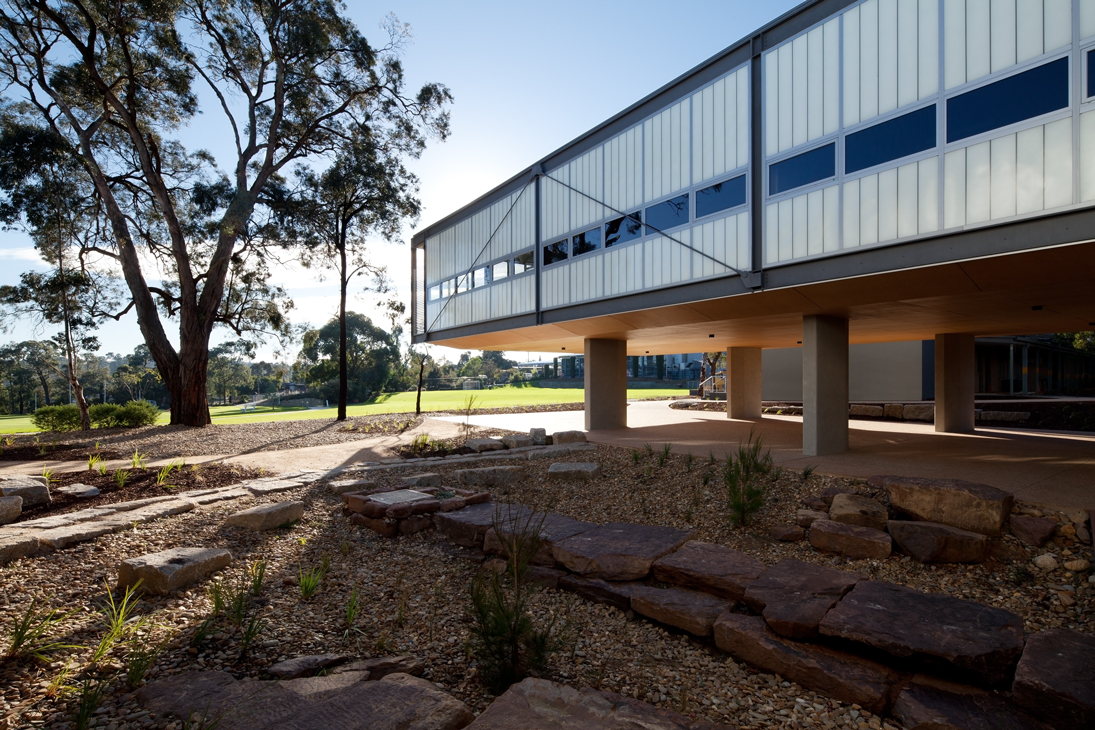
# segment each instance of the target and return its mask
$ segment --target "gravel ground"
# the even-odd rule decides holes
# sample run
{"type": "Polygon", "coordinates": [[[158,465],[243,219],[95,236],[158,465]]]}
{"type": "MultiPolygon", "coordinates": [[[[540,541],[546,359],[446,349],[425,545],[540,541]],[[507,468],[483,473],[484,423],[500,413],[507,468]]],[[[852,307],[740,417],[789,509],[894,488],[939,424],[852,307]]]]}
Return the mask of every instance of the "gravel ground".
{"type": "MultiPolygon", "coordinates": [[[[479,566],[473,555],[444,541],[433,531],[390,540],[353,526],[341,514],[339,500],[316,485],[278,494],[276,500],[304,499],[306,517],[294,528],[256,534],[220,527],[224,517],[249,502],[225,503],[151,523],[55,554],[14,563],[0,570],[0,625],[10,626],[34,598],[78,613],[69,620],[66,642],[93,646],[102,632],[94,609],[105,597],[104,580],[114,581],[119,560],[176,546],[226,547],[233,551],[234,564],[215,580],[230,590],[248,580],[248,566],[260,559],[268,562],[264,589],[248,610],[266,624],[247,659],[238,662],[240,631],[221,615],[208,642],[191,647],[197,627],[212,611],[205,585],[165,598],[145,597],[139,609],[154,621],[146,642],[167,644],[149,678],[189,669],[220,668],[240,677],[258,677],[269,663],[302,654],[344,652],[362,657],[408,653],[426,662],[426,677],[479,712],[491,701],[476,680],[474,658],[468,655],[467,586],[479,566]],[[329,570],[316,596],[304,601],[296,582],[300,571],[320,567],[329,559],[329,570]],[[353,632],[346,632],[345,605],[356,586],[363,606],[353,632]]],[[[737,663],[708,644],[562,592],[543,589],[533,599],[539,620],[554,619],[565,649],[554,656],[546,676],[555,681],[610,690],[694,715],[747,728],[882,728],[885,724],[860,708],[836,702],[737,663]]],[[[783,472],[770,480],[770,501],[748,529],[727,526],[718,471],[702,462],[671,454],[660,467],[656,455],[634,462],[628,450],[604,446],[563,460],[600,462],[606,476],[590,486],[545,481],[549,460],[528,462],[529,478],[498,499],[513,499],[589,521],[623,520],[696,529],[697,537],[745,550],[769,564],[788,556],[821,564],[840,563],[801,544],[774,543],[767,535],[769,525],[788,520],[803,498],[829,486],[866,486],[849,480],[814,476],[803,486],[801,473],[783,472]]],[[[1024,617],[1029,631],[1061,625],[1092,631],[1091,587],[1085,576],[1041,575],[1031,582],[1012,580],[1036,553],[1073,549],[1062,545],[1033,552],[1004,537],[993,560],[979,566],[923,566],[895,556],[885,561],[853,561],[847,567],[868,575],[930,591],[945,592],[1009,608],[1024,617]],[[1076,584],[1078,603],[1067,610],[1047,587],[1050,580],[1076,584]]],[[[68,728],[75,697],[47,698],[47,688],[68,663],[83,667],[88,650],[59,654],[51,665],[7,662],[0,670],[0,713],[11,727],[68,728]]],[[[96,728],[180,728],[174,720],[144,715],[119,681],[105,701],[96,728]]],[[[398,483],[404,474],[427,470],[417,465],[372,475],[381,485],[398,483]]],[[[449,476],[456,467],[429,461],[428,469],[449,476]]],[[[126,650],[116,649],[113,666],[121,670],[126,650]]]]}

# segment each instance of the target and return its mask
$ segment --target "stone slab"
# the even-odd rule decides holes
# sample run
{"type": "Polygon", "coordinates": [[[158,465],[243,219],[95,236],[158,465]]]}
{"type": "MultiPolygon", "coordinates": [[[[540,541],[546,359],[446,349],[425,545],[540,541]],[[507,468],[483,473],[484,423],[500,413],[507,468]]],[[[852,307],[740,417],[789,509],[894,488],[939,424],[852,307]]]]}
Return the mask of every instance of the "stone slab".
{"type": "Polygon", "coordinates": [[[1012,534],[1021,541],[1040,548],[1051,539],[1058,526],[1056,521],[1048,518],[1023,515],[1011,515],[1009,529],[1012,534]]]}
{"type": "Polygon", "coordinates": [[[891,712],[892,716],[900,721],[904,730],[1049,730],[1047,726],[1023,713],[1016,705],[1000,695],[976,688],[950,683],[924,676],[917,676],[899,692],[891,712]]]}
{"type": "Polygon", "coordinates": [[[542,428],[530,428],[529,435],[533,445],[541,446],[549,444],[546,429],[542,428]]]}
{"type": "Polygon", "coordinates": [[[818,637],[818,626],[828,611],[863,578],[859,575],[827,567],[810,564],[794,559],[786,559],[767,569],[744,589],[743,602],[756,613],[761,614],[774,631],[789,638],[801,640],[818,637]]]}
{"type": "Polygon", "coordinates": [[[37,537],[41,546],[55,550],[61,550],[71,545],[90,540],[115,532],[116,529],[114,525],[105,521],[77,523],[59,527],[37,533],[37,537]]]}
{"type": "Polygon", "coordinates": [[[849,415],[853,417],[874,418],[881,418],[885,415],[883,406],[863,404],[851,404],[849,411],[849,415]]]}
{"type": "Polygon", "coordinates": [[[40,549],[38,538],[32,534],[23,533],[7,535],[0,533],[0,566],[18,559],[36,554],[40,549]]]}
{"type": "Polygon", "coordinates": [[[253,481],[244,482],[240,485],[256,496],[278,493],[301,487],[300,483],[296,481],[284,480],[251,480],[253,481]]]}
{"type": "Polygon", "coordinates": [[[80,483],[70,485],[57,487],[55,491],[78,499],[91,498],[99,495],[100,491],[96,487],[80,483]]]}
{"type": "Polygon", "coordinates": [[[307,676],[313,676],[321,670],[343,664],[353,658],[347,655],[330,653],[326,654],[301,656],[278,662],[267,668],[267,673],[276,678],[284,680],[294,679],[307,676]]]}
{"type": "Polygon", "coordinates": [[[9,524],[16,521],[21,516],[23,500],[21,496],[14,495],[0,497],[0,525],[9,524]]]}
{"type": "Polygon", "coordinates": [[[557,584],[559,589],[574,593],[586,600],[596,603],[612,606],[622,611],[629,611],[631,606],[630,601],[635,588],[640,587],[642,583],[626,581],[609,581],[572,575],[566,575],[559,578],[557,584]]]}
{"type": "Polygon", "coordinates": [[[1095,637],[1066,629],[1054,629],[1029,636],[1017,669],[1012,689],[1016,702],[1057,728],[1095,728],[1095,637]]]}
{"type": "Polygon", "coordinates": [[[478,453],[505,450],[505,445],[501,440],[492,438],[473,438],[466,441],[465,445],[478,453]]]}
{"type": "Polygon", "coordinates": [[[215,548],[187,548],[183,547],[123,560],[119,567],[118,589],[135,585],[140,579],[142,590],[158,595],[166,595],[173,591],[202,579],[210,573],[228,566],[233,558],[228,550],[215,548]]]}
{"type": "Polygon", "coordinates": [[[513,484],[525,478],[526,472],[523,466],[494,466],[473,469],[459,470],[455,471],[455,476],[460,483],[467,486],[504,486],[513,484]]]}
{"type": "Polygon", "coordinates": [[[364,527],[386,537],[393,537],[398,534],[399,528],[398,521],[379,518],[373,518],[360,514],[355,513],[350,516],[351,524],[364,527]]]}
{"type": "Polygon", "coordinates": [[[1014,500],[1010,493],[987,485],[959,480],[944,480],[891,476],[871,477],[869,484],[884,488],[889,492],[891,508],[918,520],[941,523],[994,537],[1000,536],[1004,524],[1011,512],[1014,500]]]}
{"type": "Polygon", "coordinates": [[[888,527],[889,534],[898,547],[916,560],[923,563],[981,563],[988,557],[989,547],[988,539],[985,535],[937,523],[914,521],[890,521],[888,527]]]}
{"type": "Polygon", "coordinates": [[[194,497],[188,494],[188,498],[200,505],[205,505],[228,500],[244,498],[252,496],[251,492],[242,488],[229,488],[194,497]]]}
{"type": "Polygon", "coordinates": [[[994,686],[1008,682],[1022,654],[1024,643],[1023,620],[1012,612],[945,595],[925,593],[886,582],[866,580],[858,583],[821,621],[819,630],[822,635],[863,644],[936,673],[945,673],[975,684],[994,686]]]}
{"type": "Polygon", "coordinates": [[[390,674],[401,673],[419,677],[424,673],[425,667],[422,662],[409,655],[401,655],[389,657],[376,657],[340,665],[330,670],[331,675],[348,672],[368,672],[369,681],[376,681],[390,674]]]}
{"type": "Polygon", "coordinates": [[[282,502],[262,505],[231,514],[225,521],[225,525],[256,531],[263,531],[270,530],[289,523],[296,522],[303,518],[305,503],[297,501],[282,502]]]}
{"type": "Polygon", "coordinates": [[[602,472],[600,466],[595,463],[562,462],[550,464],[547,474],[547,479],[557,481],[588,481],[600,477],[602,472]]]}
{"type": "Polygon", "coordinates": [[[586,443],[587,439],[584,431],[575,430],[554,432],[551,437],[553,445],[586,443]]]}
{"type": "Polygon", "coordinates": [[[798,542],[805,539],[806,533],[802,527],[796,525],[782,524],[771,526],[769,533],[772,538],[778,541],[787,542],[798,542]]]}
{"type": "MultiPolygon", "coordinates": [[[[513,527],[526,529],[537,528],[542,542],[540,549],[529,561],[533,565],[552,567],[556,565],[553,551],[555,544],[560,541],[596,528],[595,524],[574,519],[554,513],[540,513],[533,516],[510,522],[513,527]]],[[[498,554],[508,557],[507,545],[511,544],[515,531],[503,529],[501,539],[493,526],[485,534],[483,544],[484,553],[498,554]]]]}
{"type": "Polygon", "coordinates": [[[815,521],[828,519],[828,515],[827,511],[821,511],[809,509],[798,509],[796,512],[796,523],[799,527],[810,528],[815,521]]]}
{"type": "Polygon", "coordinates": [[[887,533],[876,529],[826,520],[818,520],[812,524],[809,533],[809,539],[812,546],[819,550],[835,553],[854,559],[886,559],[892,552],[892,539],[887,533]]]}
{"type": "Polygon", "coordinates": [[[332,494],[341,495],[350,492],[364,491],[376,488],[377,485],[375,481],[360,479],[346,479],[329,482],[326,489],[332,494]]]}
{"type": "Polygon", "coordinates": [[[527,457],[528,460],[543,460],[559,458],[569,455],[572,452],[570,447],[564,445],[562,446],[550,446],[546,448],[528,452],[527,457]]]}
{"type": "Polygon", "coordinates": [[[829,519],[836,522],[870,528],[877,530],[885,531],[889,516],[885,507],[875,500],[865,496],[856,494],[838,494],[833,499],[828,514],[829,519]]]}
{"type": "Polygon", "coordinates": [[[409,489],[404,489],[370,495],[369,500],[388,506],[392,506],[400,504],[410,504],[421,501],[433,499],[432,495],[427,493],[409,489]]]}
{"type": "Polygon", "coordinates": [[[652,566],[655,579],[670,585],[706,592],[735,602],[741,600],[747,586],[764,572],[765,567],[759,560],[740,552],[720,545],[693,540],[685,543],[681,548],[655,561],[652,566]]]}
{"type": "Polygon", "coordinates": [[[502,520],[511,521],[525,519],[532,511],[521,505],[482,503],[468,506],[463,509],[449,512],[437,512],[432,515],[435,526],[442,535],[452,542],[465,547],[482,548],[486,533],[494,524],[496,516],[502,520]]]}
{"type": "Polygon", "coordinates": [[[533,446],[534,444],[533,438],[529,435],[521,434],[510,434],[503,437],[502,441],[507,449],[523,448],[533,446]]]}
{"type": "Polygon", "coordinates": [[[555,560],[571,571],[584,576],[612,580],[636,580],[648,576],[654,561],[676,550],[691,538],[692,533],[668,527],[640,525],[627,523],[610,523],[558,542],[553,549],[555,560]]]}
{"type": "Polygon", "coordinates": [[[639,585],[634,588],[631,595],[631,608],[637,613],[665,624],[679,628],[696,636],[710,636],[715,620],[723,613],[731,609],[733,603],[701,592],[677,588],[661,588],[639,585]]]}
{"type": "Polygon", "coordinates": [[[0,496],[8,497],[13,496],[21,497],[23,509],[44,504],[50,504],[52,501],[48,487],[36,481],[7,481],[0,483],[0,496]]]}
{"type": "Polygon", "coordinates": [[[407,476],[403,478],[403,484],[407,487],[440,487],[442,483],[442,479],[440,474],[431,472],[407,476]]]}
{"type": "Polygon", "coordinates": [[[886,712],[893,687],[900,680],[900,675],[882,664],[851,654],[816,645],[787,640],[773,632],[760,617],[725,612],[714,624],[714,638],[717,646],[734,657],[764,671],[777,674],[806,688],[844,702],[858,704],[877,715],[886,712]]]}

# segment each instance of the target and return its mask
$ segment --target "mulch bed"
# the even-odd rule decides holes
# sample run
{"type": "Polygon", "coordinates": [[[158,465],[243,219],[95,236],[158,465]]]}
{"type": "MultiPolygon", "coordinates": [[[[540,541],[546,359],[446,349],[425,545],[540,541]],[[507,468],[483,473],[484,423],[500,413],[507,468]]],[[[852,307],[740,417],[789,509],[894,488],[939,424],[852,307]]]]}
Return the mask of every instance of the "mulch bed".
{"type": "Polygon", "coordinates": [[[109,449],[97,449],[94,442],[82,443],[71,442],[63,444],[50,438],[39,437],[39,443],[35,445],[33,437],[16,438],[11,446],[4,445],[0,451],[0,461],[79,460],[87,459],[94,454],[100,454],[104,460],[124,458],[122,453],[109,449]]]}

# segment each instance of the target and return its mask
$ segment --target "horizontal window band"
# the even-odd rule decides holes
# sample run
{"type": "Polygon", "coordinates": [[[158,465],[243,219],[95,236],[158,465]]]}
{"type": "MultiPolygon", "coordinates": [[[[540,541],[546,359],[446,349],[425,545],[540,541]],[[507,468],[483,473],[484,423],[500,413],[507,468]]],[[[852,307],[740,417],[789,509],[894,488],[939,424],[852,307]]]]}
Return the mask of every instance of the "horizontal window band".
{"type": "Polygon", "coordinates": [[[1069,107],[1069,59],[1065,57],[1011,76],[952,98],[947,101],[947,142],[951,143],[1069,107]]]}
{"type": "Polygon", "coordinates": [[[845,142],[845,173],[850,174],[937,147],[937,109],[935,104],[865,129],[847,136],[845,142]]]}
{"type": "Polygon", "coordinates": [[[830,143],[821,147],[778,162],[769,166],[769,195],[772,196],[835,176],[835,143],[830,143]]]}

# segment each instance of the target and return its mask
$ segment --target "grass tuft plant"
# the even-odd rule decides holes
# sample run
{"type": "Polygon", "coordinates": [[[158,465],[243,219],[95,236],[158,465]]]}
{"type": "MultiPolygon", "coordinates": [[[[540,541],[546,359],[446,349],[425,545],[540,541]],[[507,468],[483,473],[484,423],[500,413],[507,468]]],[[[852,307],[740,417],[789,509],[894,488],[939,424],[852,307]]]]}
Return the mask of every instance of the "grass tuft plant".
{"type": "Polygon", "coordinates": [[[146,469],[148,454],[141,454],[136,448],[131,458],[131,467],[134,469],[146,469]]]}
{"type": "Polygon", "coordinates": [[[257,597],[261,594],[264,580],[268,563],[266,560],[260,560],[252,564],[250,568],[251,588],[252,595],[257,597]]]}
{"type": "Polygon", "coordinates": [[[116,600],[108,584],[106,584],[106,601],[99,611],[105,627],[104,633],[93,653],[89,661],[92,666],[96,665],[104,659],[118,643],[137,630],[144,624],[142,620],[133,621],[133,615],[140,600],[136,595],[141,581],[134,585],[126,588],[120,601],[116,600]]]}
{"type": "Polygon", "coordinates": [[[244,581],[240,581],[230,596],[228,601],[226,614],[229,621],[232,625],[238,628],[242,625],[250,606],[251,594],[251,586],[244,581]]]}
{"type": "Polygon", "coordinates": [[[83,680],[80,686],[78,698],[73,717],[75,730],[85,730],[91,727],[97,710],[105,697],[109,688],[109,680],[96,680],[88,677],[83,680]]]}
{"type": "Polygon", "coordinates": [[[141,643],[132,645],[125,659],[125,679],[127,687],[132,690],[136,689],[154,664],[162,650],[161,646],[154,645],[147,643],[141,643]]]}
{"type": "Polygon", "coordinates": [[[743,526],[748,524],[754,514],[764,505],[766,490],[761,478],[772,471],[772,460],[769,449],[763,449],[763,440],[751,431],[747,443],[739,443],[737,453],[728,453],[723,471],[731,522],[736,526],[743,526]]]}
{"type": "Polygon", "coordinates": [[[45,468],[42,472],[41,476],[46,480],[47,486],[57,480],[53,479],[54,470],[49,468],[45,468]]]}
{"type": "Polygon", "coordinates": [[[8,631],[8,648],[7,657],[12,659],[33,658],[42,661],[49,661],[48,654],[65,649],[78,649],[82,647],[53,640],[47,637],[51,632],[73,615],[76,611],[58,615],[59,609],[53,608],[39,612],[37,599],[33,599],[23,615],[14,619],[14,626],[8,631]]]}
{"type": "Polygon", "coordinates": [[[129,478],[129,471],[120,468],[115,470],[113,478],[115,485],[118,489],[123,489],[129,478]]]}
{"type": "Polygon", "coordinates": [[[241,633],[239,660],[245,659],[252,644],[265,628],[267,624],[256,616],[251,616],[247,624],[241,633]]]}
{"type": "Polygon", "coordinates": [[[664,467],[671,453],[672,444],[668,443],[664,443],[661,451],[658,455],[658,464],[659,468],[664,467]]]}
{"type": "Polygon", "coordinates": [[[804,467],[802,481],[804,483],[808,482],[810,478],[814,473],[818,465],[809,465],[804,467]]]}
{"type": "Polygon", "coordinates": [[[302,598],[306,600],[310,599],[319,589],[323,576],[322,568],[313,568],[306,572],[299,563],[299,586],[302,598]]]}
{"type": "Polygon", "coordinates": [[[218,581],[213,581],[207,587],[207,594],[212,604],[212,616],[220,615],[225,610],[226,600],[224,584],[218,581]]]}
{"type": "Polygon", "coordinates": [[[345,610],[345,615],[346,629],[344,635],[344,640],[348,639],[352,631],[359,631],[355,626],[357,617],[360,611],[361,605],[359,589],[355,586],[347,599],[345,610]]]}

